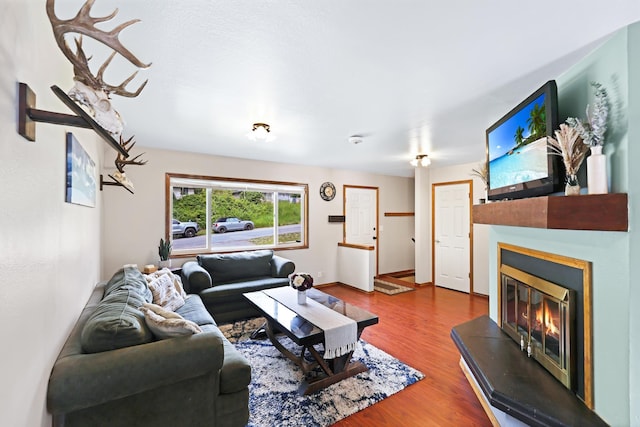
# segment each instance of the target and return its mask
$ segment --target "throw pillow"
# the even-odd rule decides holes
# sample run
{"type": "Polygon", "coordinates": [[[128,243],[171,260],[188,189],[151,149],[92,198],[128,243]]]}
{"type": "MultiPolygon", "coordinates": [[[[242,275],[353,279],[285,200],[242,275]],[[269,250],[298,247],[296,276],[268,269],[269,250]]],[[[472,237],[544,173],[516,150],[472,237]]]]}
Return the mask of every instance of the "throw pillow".
{"type": "Polygon", "coordinates": [[[183,318],[176,313],[165,311],[158,307],[152,309],[147,303],[141,309],[145,316],[145,322],[156,338],[161,339],[166,339],[181,336],[187,336],[202,332],[201,328],[195,323],[183,318]],[[166,315],[170,315],[172,317],[166,318],[156,312],[162,312],[166,315]]]}
{"type": "Polygon", "coordinates": [[[149,287],[153,296],[153,303],[161,306],[166,309],[173,311],[183,306],[185,302],[183,297],[177,291],[173,281],[168,275],[164,274],[158,277],[149,283],[149,287]]]}
{"type": "Polygon", "coordinates": [[[169,276],[172,280],[175,286],[178,293],[185,299],[188,297],[188,294],[184,291],[181,279],[178,275],[173,274],[167,267],[162,269],[154,272],[150,274],[144,276],[147,282],[149,283],[153,281],[159,277],[163,275],[169,276]]]}
{"type": "Polygon", "coordinates": [[[159,305],[151,303],[144,303],[141,307],[152,311],[156,314],[163,317],[167,319],[171,318],[182,319],[183,317],[179,314],[173,311],[168,310],[159,305]]]}
{"type": "Polygon", "coordinates": [[[135,264],[125,265],[124,267],[116,272],[105,286],[104,297],[110,295],[111,293],[120,289],[129,289],[141,295],[148,302],[152,302],[152,296],[144,277],[135,264]]]}
{"type": "Polygon", "coordinates": [[[141,296],[130,289],[119,289],[107,296],[97,305],[95,310],[88,318],[81,333],[81,345],[84,352],[93,353],[111,350],[150,342],[153,338],[151,331],[147,326],[142,312],[138,308],[145,302],[141,296]]]}

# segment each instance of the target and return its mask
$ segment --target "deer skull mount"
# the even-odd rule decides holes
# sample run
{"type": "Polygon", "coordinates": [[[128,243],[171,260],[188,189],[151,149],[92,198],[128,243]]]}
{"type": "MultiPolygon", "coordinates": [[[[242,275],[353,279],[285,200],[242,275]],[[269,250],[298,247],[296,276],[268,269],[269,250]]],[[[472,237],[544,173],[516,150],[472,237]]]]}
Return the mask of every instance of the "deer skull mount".
{"type": "Polygon", "coordinates": [[[76,16],[67,20],[58,18],[55,13],[55,0],[46,0],[46,10],[53,29],[55,39],[58,46],[73,66],[75,86],[68,93],[69,97],[87,108],[99,124],[116,138],[121,138],[123,127],[123,121],[120,115],[112,106],[110,98],[111,93],[127,97],[137,97],[146,85],[146,80],[133,92],[127,90],[126,86],[136,77],[138,70],[116,87],[104,82],[103,78],[104,72],[117,53],[139,68],[147,68],[152,64],[144,64],[119,41],[120,31],[140,21],[136,19],[122,23],[110,31],[106,31],[96,28],[95,24],[109,21],[117,15],[118,9],[109,15],[102,17],[92,17],[90,13],[95,0],[87,0],[78,12],[76,16]],[[82,46],[82,38],[83,34],[108,46],[113,52],[102,65],[95,75],[91,72],[88,62],[91,58],[86,56],[82,46]],[[67,33],[80,34],[75,39],[75,51],[70,47],[65,39],[67,33]]]}

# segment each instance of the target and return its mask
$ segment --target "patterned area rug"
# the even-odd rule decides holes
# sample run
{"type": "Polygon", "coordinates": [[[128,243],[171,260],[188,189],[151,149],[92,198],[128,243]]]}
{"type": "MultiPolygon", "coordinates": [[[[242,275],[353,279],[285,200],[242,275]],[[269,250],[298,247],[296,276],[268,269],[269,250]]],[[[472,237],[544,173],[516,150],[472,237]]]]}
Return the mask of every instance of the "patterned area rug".
{"type": "Polygon", "coordinates": [[[374,290],[384,293],[388,295],[393,295],[405,292],[413,291],[416,289],[400,285],[390,282],[378,279],[374,279],[374,290]]]}
{"type": "MultiPolygon", "coordinates": [[[[223,333],[249,361],[252,367],[252,380],[250,386],[250,418],[248,426],[256,427],[291,426],[327,426],[384,399],[425,377],[422,373],[408,366],[372,345],[360,340],[352,358],[367,364],[368,371],[334,384],[312,395],[307,396],[299,395],[297,391],[303,379],[303,374],[299,367],[281,354],[268,339],[251,339],[250,334],[265,322],[260,318],[219,326],[223,333]]],[[[287,337],[282,337],[281,342],[295,353],[299,353],[296,346],[287,337]]]]}

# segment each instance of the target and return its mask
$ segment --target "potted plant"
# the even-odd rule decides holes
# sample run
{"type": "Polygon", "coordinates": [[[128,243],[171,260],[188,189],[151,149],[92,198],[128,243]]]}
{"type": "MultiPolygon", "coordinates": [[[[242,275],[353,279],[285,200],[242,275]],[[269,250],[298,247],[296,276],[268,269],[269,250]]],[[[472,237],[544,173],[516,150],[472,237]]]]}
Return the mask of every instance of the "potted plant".
{"type": "Polygon", "coordinates": [[[160,259],[160,267],[162,268],[166,267],[170,267],[170,257],[172,246],[169,240],[165,241],[162,237],[159,243],[158,251],[160,259]]]}
{"type": "Polygon", "coordinates": [[[306,273],[297,273],[295,272],[289,275],[289,279],[291,287],[298,291],[297,296],[297,300],[298,304],[306,304],[306,290],[312,288],[314,282],[313,278],[310,274],[306,273]]]}
{"type": "MultiPolygon", "coordinates": [[[[488,166],[487,162],[480,163],[477,169],[472,169],[471,175],[477,177],[481,179],[485,186],[484,191],[485,189],[485,195],[488,188],[488,166]]],[[[480,199],[480,203],[484,203],[486,198],[486,197],[480,199]]]]}

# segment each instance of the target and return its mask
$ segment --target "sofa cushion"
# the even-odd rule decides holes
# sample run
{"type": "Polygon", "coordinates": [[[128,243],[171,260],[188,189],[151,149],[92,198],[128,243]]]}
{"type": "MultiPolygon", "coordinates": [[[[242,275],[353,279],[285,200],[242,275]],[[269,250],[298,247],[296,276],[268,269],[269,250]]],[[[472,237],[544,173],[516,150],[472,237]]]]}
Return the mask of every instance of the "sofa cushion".
{"type": "Polygon", "coordinates": [[[214,320],[203,304],[199,295],[190,295],[185,300],[185,304],[176,311],[176,313],[200,326],[207,325],[216,325],[214,320]]]}
{"type": "Polygon", "coordinates": [[[288,286],[289,282],[289,278],[279,278],[265,277],[263,278],[257,278],[222,284],[205,290],[200,293],[200,295],[205,302],[213,298],[224,298],[224,297],[241,295],[244,293],[252,292],[282,286],[288,286]]]}
{"type": "Polygon", "coordinates": [[[197,262],[210,273],[213,285],[240,279],[265,276],[271,276],[271,261],[273,254],[273,250],[261,250],[257,251],[241,252],[229,254],[219,254],[197,255],[197,262]]]}
{"type": "Polygon", "coordinates": [[[146,323],[155,337],[161,339],[165,339],[180,336],[187,336],[202,332],[201,328],[194,323],[183,318],[175,312],[165,309],[158,305],[145,303],[141,309],[145,316],[146,323]]]}
{"type": "Polygon", "coordinates": [[[183,306],[185,302],[185,300],[177,290],[173,280],[168,274],[163,274],[153,280],[148,284],[153,296],[153,303],[158,305],[168,310],[173,311],[183,306]]]}
{"type": "Polygon", "coordinates": [[[119,289],[128,289],[141,295],[146,302],[152,302],[152,294],[143,275],[133,263],[129,265],[126,265],[115,273],[105,286],[105,297],[119,289]]]}
{"type": "Polygon", "coordinates": [[[100,302],[93,313],[89,317],[83,328],[81,335],[81,345],[84,352],[93,353],[116,349],[146,343],[152,341],[153,336],[145,322],[144,315],[138,308],[146,302],[143,297],[131,289],[124,288],[113,291],[100,302]]]}

